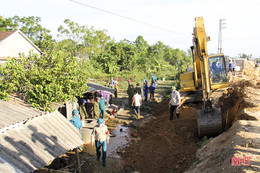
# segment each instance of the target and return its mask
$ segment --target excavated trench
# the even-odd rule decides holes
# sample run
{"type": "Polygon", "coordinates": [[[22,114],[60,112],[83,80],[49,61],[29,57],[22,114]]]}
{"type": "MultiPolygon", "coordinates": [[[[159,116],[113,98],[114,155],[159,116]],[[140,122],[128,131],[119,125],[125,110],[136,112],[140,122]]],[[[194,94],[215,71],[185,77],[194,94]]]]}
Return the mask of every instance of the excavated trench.
{"type": "MultiPolygon", "coordinates": [[[[111,172],[130,172],[134,171],[145,172],[183,172],[189,168],[195,160],[197,149],[207,142],[207,138],[199,139],[197,133],[196,110],[200,108],[202,104],[187,104],[182,106],[180,110],[181,118],[177,119],[175,116],[173,121],[169,121],[169,107],[168,102],[161,102],[155,106],[152,115],[140,120],[136,120],[126,126],[125,125],[114,123],[118,121],[111,121],[107,124],[110,129],[112,136],[108,147],[107,158],[107,166],[105,169],[100,163],[96,161],[95,152],[95,148],[90,146],[89,144],[83,146],[83,150],[80,154],[82,172],[96,172],[100,171],[111,172]]],[[[238,117],[239,113],[244,107],[248,106],[244,99],[244,96],[241,87],[235,87],[228,90],[228,94],[224,95],[220,98],[223,102],[222,107],[222,116],[224,130],[228,129],[237,118],[251,118],[246,116],[238,117]]],[[[68,152],[67,154],[58,158],[56,162],[48,166],[48,168],[64,171],[73,172],[76,170],[76,158],[74,152],[68,152]]]]}
{"type": "MultiPolygon", "coordinates": [[[[133,130],[131,134],[133,143],[121,154],[124,162],[124,170],[128,172],[134,171],[147,172],[183,172],[189,169],[195,160],[197,150],[208,142],[208,138],[199,139],[197,136],[196,109],[200,109],[202,105],[198,103],[196,104],[188,104],[183,106],[180,110],[181,118],[179,119],[175,118],[173,121],[169,121],[169,115],[168,102],[162,102],[156,106],[153,116],[150,121],[137,125],[136,130],[133,130]]],[[[239,86],[234,86],[228,89],[228,92],[224,94],[220,97],[222,113],[223,131],[228,130],[236,120],[254,120],[254,118],[242,113],[243,108],[253,106],[245,101],[244,87],[248,86],[248,83],[240,83],[239,86]]]]}

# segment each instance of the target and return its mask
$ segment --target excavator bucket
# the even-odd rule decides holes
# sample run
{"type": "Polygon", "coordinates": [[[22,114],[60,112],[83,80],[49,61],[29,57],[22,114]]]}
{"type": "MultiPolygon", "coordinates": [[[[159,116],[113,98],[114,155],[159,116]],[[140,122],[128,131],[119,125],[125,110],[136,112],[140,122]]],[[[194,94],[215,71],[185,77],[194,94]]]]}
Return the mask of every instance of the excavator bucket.
{"type": "Polygon", "coordinates": [[[219,108],[214,108],[212,111],[208,112],[205,111],[205,109],[199,110],[196,111],[197,117],[198,136],[201,137],[208,136],[214,136],[219,135],[222,131],[222,124],[221,109],[219,108]]]}

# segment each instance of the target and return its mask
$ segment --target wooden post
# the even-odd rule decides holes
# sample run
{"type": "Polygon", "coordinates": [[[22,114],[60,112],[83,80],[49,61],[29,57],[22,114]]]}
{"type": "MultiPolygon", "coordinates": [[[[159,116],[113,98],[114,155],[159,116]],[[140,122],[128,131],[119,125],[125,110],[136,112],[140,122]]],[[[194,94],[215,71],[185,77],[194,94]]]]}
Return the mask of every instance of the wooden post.
{"type": "Polygon", "coordinates": [[[76,155],[77,165],[77,169],[79,173],[82,173],[81,168],[79,156],[78,148],[75,149],[76,155]]]}

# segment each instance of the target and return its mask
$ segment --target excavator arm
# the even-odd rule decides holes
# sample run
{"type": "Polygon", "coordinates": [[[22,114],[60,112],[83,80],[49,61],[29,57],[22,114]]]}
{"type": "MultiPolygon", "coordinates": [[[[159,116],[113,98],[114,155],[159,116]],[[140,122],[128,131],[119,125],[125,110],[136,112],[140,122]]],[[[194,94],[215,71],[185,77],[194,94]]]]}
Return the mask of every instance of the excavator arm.
{"type": "Polygon", "coordinates": [[[201,88],[203,93],[203,99],[202,97],[203,107],[201,110],[196,111],[197,116],[198,130],[198,135],[201,137],[206,136],[210,136],[218,134],[222,131],[222,122],[221,113],[220,109],[214,108],[212,107],[211,94],[211,88],[210,71],[209,58],[207,50],[207,43],[210,39],[206,34],[204,25],[204,21],[202,17],[195,17],[195,26],[193,30],[193,45],[191,48],[193,56],[194,79],[194,84],[196,88],[201,88]]]}
{"type": "Polygon", "coordinates": [[[206,34],[204,25],[204,21],[202,17],[196,17],[195,20],[195,26],[193,32],[193,47],[191,47],[191,48],[193,52],[195,63],[193,64],[194,68],[194,72],[195,78],[197,81],[195,80],[195,85],[200,86],[198,85],[202,85],[203,97],[204,108],[208,111],[211,111],[212,105],[210,98],[211,90],[210,80],[209,71],[209,65],[207,47],[207,42],[211,40],[210,39],[206,34]],[[201,79],[201,80],[197,80],[199,79],[201,79]]]}

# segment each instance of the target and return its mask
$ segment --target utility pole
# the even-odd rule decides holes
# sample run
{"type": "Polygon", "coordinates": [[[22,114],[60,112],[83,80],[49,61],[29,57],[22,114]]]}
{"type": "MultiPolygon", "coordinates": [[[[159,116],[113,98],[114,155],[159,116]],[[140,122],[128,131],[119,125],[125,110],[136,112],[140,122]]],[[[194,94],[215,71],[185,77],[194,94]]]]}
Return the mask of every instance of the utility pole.
{"type": "Polygon", "coordinates": [[[227,23],[224,23],[226,19],[220,19],[219,22],[219,30],[218,45],[218,54],[222,54],[223,53],[222,44],[222,28],[226,28],[225,24],[227,23]]]}

